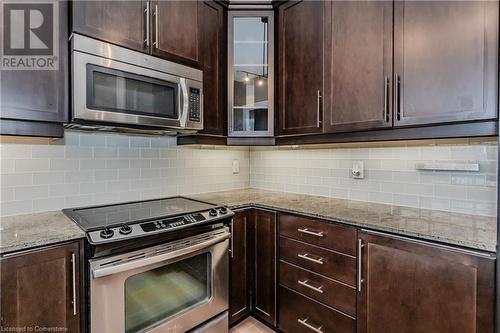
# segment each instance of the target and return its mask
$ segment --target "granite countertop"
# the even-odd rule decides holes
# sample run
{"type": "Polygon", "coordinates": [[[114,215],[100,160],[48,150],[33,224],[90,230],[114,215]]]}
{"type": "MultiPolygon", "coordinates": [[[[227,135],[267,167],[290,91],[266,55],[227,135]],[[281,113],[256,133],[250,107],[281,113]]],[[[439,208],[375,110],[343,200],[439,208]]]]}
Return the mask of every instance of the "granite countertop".
{"type": "Polygon", "coordinates": [[[47,245],[70,240],[85,238],[85,232],[60,211],[52,211],[50,212],[37,213],[4,217],[0,218],[0,254],[4,254],[10,252],[23,250],[40,246],[47,245]]]}
{"type": "Polygon", "coordinates": [[[191,198],[228,206],[232,209],[251,205],[261,207],[302,214],[352,225],[373,230],[384,231],[481,250],[492,252],[496,252],[497,218],[405,207],[315,196],[254,189],[242,189],[220,192],[215,192],[188,196],[191,198]]]}
{"type": "MultiPolygon", "coordinates": [[[[187,197],[230,207],[234,209],[252,206],[296,213],[374,230],[390,232],[455,245],[492,252],[496,252],[496,218],[413,208],[340,199],[253,189],[240,189],[220,192],[214,192],[187,196],[187,197]]],[[[70,240],[85,238],[85,232],[60,211],[47,212],[4,217],[0,219],[0,254],[7,253],[70,240]]]]}

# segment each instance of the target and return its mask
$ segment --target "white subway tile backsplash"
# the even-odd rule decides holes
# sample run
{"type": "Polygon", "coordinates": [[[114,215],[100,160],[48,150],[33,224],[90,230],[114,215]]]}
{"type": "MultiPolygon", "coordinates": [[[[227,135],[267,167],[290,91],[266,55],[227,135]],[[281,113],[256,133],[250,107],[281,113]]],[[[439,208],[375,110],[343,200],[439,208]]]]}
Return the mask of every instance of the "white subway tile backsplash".
{"type": "Polygon", "coordinates": [[[383,147],[379,148],[339,148],[315,149],[257,148],[201,147],[177,147],[175,137],[147,137],[97,133],[85,133],[68,131],[64,139],[48,140],[46,144],[0,143],[0,163],[1,216],[72,207],[152,198],[156,197],[251,187],[273,190],[442,210],[491,216],[496,216],[497,160],[498,145],[494,143],[383,147]],[[459,161],[474,161],[480,164],[480,173],[421,171],[415,170],[415,163],[424,161],[434,162],[459,161]],[[354,160],[363,160],[365,167],[365,179],[357,180],[351,178],[350,169],[354,160]],[[240,161],[240,174],[232,174],[232,163],[235,159],[240,161]]]}
{"type": "Polygon", "coordinates": [[[147,199],[163,196],[186,194],[249,187],[249,149],[233,148],[199,148],[177,147],[175,137],[146,137],[99,133],[87,133],[67,131],[64,139],[49,140],[44,144],[38,141],[31,144],[0,143],[1,169],[0,168],[1,209],[0,216],[60,209],[67,207],[84,206],[124,201],[147,199]],[[235,158],[240,161],[240,174],[232,174],[232,162],[235,158]],[[205,159],[207,162],[204,167],[200,166],[205,159]]]}
{"type": "Polygon", "coordinates": [[[317,194],[326,196],[423,208],[492,216],[496,216],[497,161],[498,149],[497,142],[475,144],[453,144],[366,148],[293,149],[277,148],[253,148],[250,152],[250,187],[308,194],[317,194]],[[420,171],[415,169],[415,163],[424,162],[463,162],[474,161],[480,163],[480,173],[472,173],[441,171],[420,171]],[[365,179],[355,180],[351,178],[349,170],[354,160],[363,160],[365,168],[365,179]]]}

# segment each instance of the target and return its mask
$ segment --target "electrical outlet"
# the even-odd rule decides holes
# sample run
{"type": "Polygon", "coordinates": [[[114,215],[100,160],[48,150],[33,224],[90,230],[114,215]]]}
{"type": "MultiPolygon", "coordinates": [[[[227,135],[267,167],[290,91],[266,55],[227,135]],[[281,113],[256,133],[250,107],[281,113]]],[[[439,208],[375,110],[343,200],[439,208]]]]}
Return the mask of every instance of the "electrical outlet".
{"type": "Polygon", "coordinates": [[[353,161],[352,165],[351,174],[352,178],[357,179],[364,179],[364,162],[362,161],[353,161]]]}
{"type": "Polygon", "coordinates": [[[233,160],[232,164],[232,168],[233,174],[239,174],[240,172],[240,165],[239,160],[233,160]]]}

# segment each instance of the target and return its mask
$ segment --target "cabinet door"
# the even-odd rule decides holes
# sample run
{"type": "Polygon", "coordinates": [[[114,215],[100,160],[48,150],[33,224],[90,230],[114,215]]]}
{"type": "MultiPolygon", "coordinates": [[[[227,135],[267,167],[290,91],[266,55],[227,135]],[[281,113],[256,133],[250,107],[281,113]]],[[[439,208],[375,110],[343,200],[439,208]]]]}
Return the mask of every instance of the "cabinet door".
{"type": "Polygon", "coordinates": [[[251,308],[251,295],[250,291],[251,285],[251,273],[250,269],[251,261],[251,248],[250,244],[251,220],[252,215],[250,210],[237,212],[233,218],[232,223],[232,229],[230,271],[231,276],[230,283],[229,320],[231,324],[249,315],[251,308]]]}
{"type": "Polygon", "coordinates": [[[274,327],[276,323],[276,213],[262,210],[254,210],[254,268],[253,270],[255,275],[254,279],[253,306],[254,314],[274,327]]]}
{"type": "Polygon", "coordinates": [[[147,1],[73,1],[73,7],[72,14],[73,22],[73,31],[85,35],[121,46],[143,52],[147,52],[149,40],[147,34],[150,30],[145,26],[148,22],[146,9],[147,1]]]}
{"type": "MultiPolygon", "coordinates": [[[[58,22],[58,28],[59,40],[58,44],[59,52],[57,59],[58,66],[57,70],[1,70],[1,117],[11,119],[1,126],[1,134],[9,134],[51,136],[53,132],[49,123],[62,123],[68,121],[69,105],[68,62],[68,1],[59,1],[58,6],[59,13],[58,22]],[[23,126],[16,126],[15,122],[21,123],[25,121],[23,126]],[[36,128],[36,124],[40,124],[42,128],[36,128]]],[[[62,124],[60,130],[54,131],[62,135],[62,124]]]]}
{"type": "Polygon", "coordinates": [[[24,327],[63,328],[69,332],[80,332],[80,313],[79,272],[79,243],[71,243],[71,244],[59,246],[48,249],[43,249],[25,254],[16,255],[2,258],[0,262],[2,269],[0,278],[2,287],[0,292],[2,312],[0,327],[4,329],[10,327],[24,327]]]}
{"type": "Polygon", "coordinates": [[[498,1],[397,1],[395,7],[395,74],[400,83],[395,85],[396,114],[395,126],[426,124],[496,118],[498,110],[498,18],[499,14],[498,1]]]}
{"type": "Polygon", "coordinates": [[[198,133],[224,136],[225,133],[224,126],[224,120],[226,112],[225,105],[225,62],[224,21],[225,23],[223,7],[219,4],[212,1],[205,1],[199,4],[200,36],[200,61],[203,72],[203,123],[204,129],[198,133]]]}
{"type": "Polygon", "coordinates": [[[199,65],[199,38],[198,23],[199,19],[198,6],[203,4],[201,2],[188,0],[181,1],[152,1],[152,14],[153,36],[152,53],[157,56],[170,60],[198,67],[199,65]]]}
{"type": "Polygon", "coordinates": [[[360,257],[362,261],[361,290],[358,294],[358,332],[414,333],[421,332],[462,333],[486,333],[493,332],[494,309],[494,266],[495,262],[492,258],[468,254],[427,244],[364,233],[360,233],[359,237],[363,245],[360,257]]]}
{"type": "Polygon", "coordinates": [[[279,76],[280,80],[279,95],[279,135],[314,133],[322,132],[322,109],[323,77],[324,6],[328,6],[328,2],[303,0],[305,1],[292,1],[279,7],[279,53],[280,63],[279,76]]]}
{"type": "Polygon", "coordinates": [[[390,84],[392,73],[393,1],[333,1],[326,6],[325,21],[329,27],[325,44],[325,61],[326,81],[324,107],[325,122],[324,127],[324,132],[339,132],[365,130],[388,127],[392,126],[390,95],[390,84]]]}

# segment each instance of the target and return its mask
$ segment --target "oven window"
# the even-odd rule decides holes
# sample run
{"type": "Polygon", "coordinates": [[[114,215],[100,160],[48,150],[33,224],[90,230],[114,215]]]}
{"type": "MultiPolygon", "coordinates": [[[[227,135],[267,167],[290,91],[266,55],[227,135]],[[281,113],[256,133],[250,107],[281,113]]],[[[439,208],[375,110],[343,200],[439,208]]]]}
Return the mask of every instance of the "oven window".
{"type": "Polygon", "coordinates": [[[154,326],[175,315],[197,305],[207,302],[211,296],[211,253],[205,253],[129,277],[125,283],[125,309],[126,333],[138,332],[150,326],[154,326]]]}
{"type": "Polygon", "coordinates": [[[178,114],[176,106],[177,84],[108,68],[87,64],[87,106],[92,109],[124,113],[126,114],[145,115],[173,119],[178,119],[178,114]]]}

